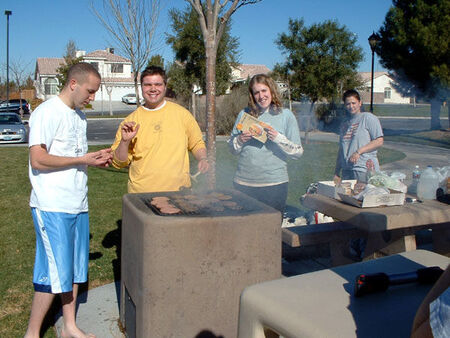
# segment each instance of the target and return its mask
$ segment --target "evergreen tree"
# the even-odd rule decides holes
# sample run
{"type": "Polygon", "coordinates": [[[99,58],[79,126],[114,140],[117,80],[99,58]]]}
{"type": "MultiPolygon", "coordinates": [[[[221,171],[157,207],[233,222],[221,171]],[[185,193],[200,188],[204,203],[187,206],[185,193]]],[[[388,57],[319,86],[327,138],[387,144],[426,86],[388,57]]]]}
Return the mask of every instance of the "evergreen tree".
{"type": "Polygon", "coordinates": [[[394,0],[393,5],[388,12],[384,22],[378,33],[382,39],[375,50],[381,59],[381,64],[388,69],[392,70],[402,92],[409,95],[415,95],[420,98],[431,101],[431,129],[439,129],[441,126],[439,118],[441,103],[449,97],[450,72],[449,65],[450,56],[449,47],[450,25],[450,0],[394,0]]]}
{"type": "Polygon", "coordinates": [[[57,74],[56,76],[59,82],[58,87],[60,91],[61,91],[67,81],[67,75],[68,71],[71,66],[80,62],[83,60],[83,57],[76,57],[76,52],[77,48],[74,41],[70,39],[66,46],[66,51],[64,57],[64,64],[60,64],[62,65],[57,69],[57,74]]]}
{"type": "Polygon", "coordinates": [[[304,27],[304,20],[289,19],[289,33],[280,34],[276,42],[279,47],[288,58],[284,63],[275,65],[275,69],[282,74],[288,75],[293,98],[299,99],[305,95],[314,103],[322,99],[332,100],[340,96],[341,88],[346,89],[350,86],[357,86],[361,83],[357,78],[357,66],[363,58],[362,49],[356,45],[356,37],[344,26],[340,26],[336,21],[328,21],[308,27],[304,27]]]}
{"type": "MultiPolygon", "coordinates": [[[[198,16],[193,8],[183,11],[172,9],[169,13],[173,35],[168,34],[167,42],[172,45],[178,63],[174,63],[171,68],[171,73],[176,72],[177,76],[184,76],[183,80],[177,80],[177,84],[183,84],[181,88],[177,88],[176,83],[173,84],[173,88],[177,94],[189,95],[186,91],[186,83],[188,88],[192,89],[194,84],[200,87],[204,94],[206,91],[206,54],[201,29],[198,23],[198,16]],[[180,72],[180,67],[185,71],[180,72]]],[[[230,22],[228,22],[221,40],[218,47],[216,63],[216,94],[220,95],[224,94],[230,83],[231,77],[231,70],[230,66],[236,65],[237,60],[239,43],[237,38],[230,36],[230,22]]]]}
{"type": "Polygon", "coordinates": [[[158,54],[151,56],[151,57],[147,64],[147,68],[149,66],[158,66],[164,69],[164,58],[159,54],[158,54]]]}

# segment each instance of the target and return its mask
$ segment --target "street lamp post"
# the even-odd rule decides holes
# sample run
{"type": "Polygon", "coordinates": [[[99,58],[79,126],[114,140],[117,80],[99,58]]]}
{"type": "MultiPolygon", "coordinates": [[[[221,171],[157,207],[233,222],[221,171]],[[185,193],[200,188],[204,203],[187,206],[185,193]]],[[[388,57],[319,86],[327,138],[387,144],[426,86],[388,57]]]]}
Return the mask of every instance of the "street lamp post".
{"type": "Polygon", "coordinates": [[[379,35],[373,32],[371,36],[368,39],[369,43],[372,53],[371,75],[371,97],[370,108],[370,112],[373,113],[373,98],[374,90],[373,86],[374,80],[374,54],[376,47],[380,40],[380,39],[379,35]]]}
{"type": "Polygon", "coordinates": [[[7,17],[7,39],[6,58],[7,62],[6,73],[7,77],[6,78],[6,97],[7,105],[9,102],[9,17],[12,13],[13,12],[9,10],[5,10],[5,14],[7,17]]]}

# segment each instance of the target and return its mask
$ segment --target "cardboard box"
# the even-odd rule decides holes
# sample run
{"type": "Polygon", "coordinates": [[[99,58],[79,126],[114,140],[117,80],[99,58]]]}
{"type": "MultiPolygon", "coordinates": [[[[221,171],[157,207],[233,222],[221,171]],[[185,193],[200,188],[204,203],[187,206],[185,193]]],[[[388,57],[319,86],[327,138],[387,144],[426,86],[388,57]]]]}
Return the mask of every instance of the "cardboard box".
{"type": "MultiPolygon", "coordinates": [[[[325,196],[339,200],[341,200],[339,193],[343,194],[345,193],[344,188],[340,187],[336,187],[334,181],[318,181],[317,193],[325,196]]],[[[352,190],[357,181],[355,180],[342,180],[342,183],[350,183],[352,190]]]]}
{"type": "Polygon", "coordinates": [[[351,196],[340,193],[338,194],[343,202],[362,208],[373,207],[386,206],[390,206],[403,205],[405,201],[405,193],[400,192],[390,189],[390,194],[378,195],[370,195],[365,197],[362,201],[355,198],[351,196]]]}
{"type": "Polygon", "coordinates": [[[265,130],[263,129],[267,127],[267,126],[268,125],[247,113],[244,113],[241,119],[238,124],[238,129],[243,132],[244,131],[250,131],[252,135],[252,137],[263,143],[267,142],[267,134],[265,130]]]}

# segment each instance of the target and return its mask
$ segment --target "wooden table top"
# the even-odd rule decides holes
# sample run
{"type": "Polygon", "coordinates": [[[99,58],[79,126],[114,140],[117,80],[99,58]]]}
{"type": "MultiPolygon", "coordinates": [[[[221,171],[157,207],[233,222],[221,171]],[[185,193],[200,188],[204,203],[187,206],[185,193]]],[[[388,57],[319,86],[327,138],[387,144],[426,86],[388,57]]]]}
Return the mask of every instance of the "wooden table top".
{"type": "Polygon", "coordinates": [[[304,206],[322,213],[343,222],[347,222],[370,232],[389,230],[427,225],[446,224],[450,226],[450,205],[434,200],[427,200],[420,203],[406,203],[401,206],[392,206],[369,208],[361,208],[353,206],[329,197],[317,194],[310,194],[305,196],[302,202],[304,206]]]}

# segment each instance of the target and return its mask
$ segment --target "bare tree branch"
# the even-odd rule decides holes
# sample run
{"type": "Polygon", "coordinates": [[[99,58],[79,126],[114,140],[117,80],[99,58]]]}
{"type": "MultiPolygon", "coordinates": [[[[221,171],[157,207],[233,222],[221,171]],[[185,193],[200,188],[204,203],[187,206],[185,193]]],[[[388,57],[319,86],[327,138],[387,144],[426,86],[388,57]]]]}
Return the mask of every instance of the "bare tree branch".
{"type": "Polygon", "coordinates": [[[90,6],[93,13],[104,27],[112,38],[118,45],[118,48],[124,56],[130,59],[134,78],[135,90],[139,105],[138,76],[139,72],[146,64],[154,48],[154,36],[160,11],[160,0],[103,0],[101,13],[94,5],[93,0],[91,0],[90,6]]]}
{"type": "Polygon", "coordinates": [[[19,92],[20,98],[20,106],[19,113],[20,111],[20,116],[23,117],[22,98],[22,91],[25,86],[26,79],[30,76],[30,73],[26,71],[30,63],[26,63],[22,62],[19,58],[19,60],[15,60],[11,61],[11,63],[9,67],[13,76],[13,78],[19,92]]]}

